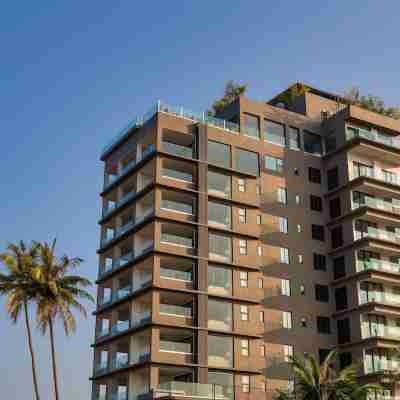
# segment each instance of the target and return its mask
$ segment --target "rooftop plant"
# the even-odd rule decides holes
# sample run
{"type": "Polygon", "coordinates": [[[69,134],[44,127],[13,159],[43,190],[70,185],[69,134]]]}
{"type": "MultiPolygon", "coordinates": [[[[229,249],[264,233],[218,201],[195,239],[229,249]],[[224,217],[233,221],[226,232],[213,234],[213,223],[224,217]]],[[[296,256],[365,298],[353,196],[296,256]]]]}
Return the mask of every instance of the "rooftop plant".
{"type": "Polygon", "coordinates": [[[209,112],[210,114],[214,115],[221,111],[228,105],[242,95],[247,91],[247,84],[242,85],[232,80],[226,82],[223,97],[214,101],[212,108],[209,112]]]}

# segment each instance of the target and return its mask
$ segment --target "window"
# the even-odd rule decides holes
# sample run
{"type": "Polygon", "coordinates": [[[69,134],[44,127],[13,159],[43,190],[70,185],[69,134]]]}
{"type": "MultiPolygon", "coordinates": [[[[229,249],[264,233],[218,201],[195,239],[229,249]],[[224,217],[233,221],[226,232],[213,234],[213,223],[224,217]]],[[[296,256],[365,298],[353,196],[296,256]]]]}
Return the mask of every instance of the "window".
{"type": "Polygon", "coordinates": [[[331,332],[331,326],[330,322],[331,322],[329,317],[317,316],[317,329],[318,333],[326,334],[330,334],[331,332]]]}
{"type": "Polygon", "coordinates": [[[280,262],[285,264],[289,264],[290,263],[289,254],[289,250],[290,249],[281,247],[280,250],[280,262]]]}
{"type": "Polygon", "coordinates": [[[249,319],[249,310],[247,305],[240,305],[240,320],[244,321],[248,321],[249,319]]]}
{"type": "Polygon", "coordinates": [[[298,255],[298,260],[299,264],[303,264],[303,255],[301,254],[298,255]]]}
{"type": "Polygon", "coordinates": [[[341,201],[340,197],[338,197],[333,199],[329,201],[330,214],[330,218],[332,219],[340,217],[341,213],[341,201]]]}
{"type": "Polygon", "coordinates": [[[208,269],[208,292],[225,295],[232,295],[232,272],[231,268],[208,264],[207,271],[208,269]]]}
{"type": "Polygon", "coordinates": [[[322,271],[326,271],[326,256],[321,254],[313,253],[313,259],[314,269],[317,270],[322,271]]]}
{"type": "Polygon", "coordinates": [[[232,303],[227,301],[215,300],[210,297],[208,299],[208,329],[214,329],[219,330],[228,331],[232,330],[232,303]]]}
{"type": "Polygon", "coordinates": [[[242,239],[240,239],[239,242],[239,254],[242,255],[247,255],[247,241],[242,239]]]}
{"type": "Polygon", "coordinates": [[[295,198],[295,202],[298,206],[301,202],[301,196],[298,194],[296,194],[295,198]]]}
{"type": "Polygon", "coordinates": [[[243,288],[247,288],[248,286],[248,272],[244,271],[240,271],[240,287],[243,288]]]}
{"type": "Polygon", "coordinates": [[[285,135],[285,129],[284,125],[268,120],[264,120],[265,127],[264,138],[267,141],[281,146],[285,146],[286,142],[285,135]]]}
{"type": "Polygon", "coordinates": [[[209,257],[215,259],[222,261],[230,261],[232,258],[232,242],[230,237],[213,233],[209,233],[209,257]]]}
{"type": "Polygon", "coordinates": [[[327,172],[327,182],[328,190],[332,190],[339,186],[339,178],[338,167],[336,167],[329,169],[327,172]]]}
{"type": "Polygon", "coordinates": [[[312,195],[310,195],[310,209],[314,211],[322,212],[323,210],[323,205],[322,198],[318,196],[312,195]]]}
{"type": "Polygon", "coordinates": [[[265,357],[266,352],[265,351],[265,345],[260,345],[260,355],[261,357],[265,357]]]}
{"type": "Polygon", "coordinates": [[[282,204],[287,205],[287,190],[286,188],[278,187],[277,190],[277,201],[282,204]]]}
{"type": "Polygon", "coordinates": [[[239,218],[239,223],[245,224],[246,222],[246,209],[239,208],[241,209],[238,210],[239,218]]]}
{"type": "Polygon", "coordinates": [[[291,362],[293,358],[293,346],[291,345],[284,345],[284,361],[287,362],[291,362]]]}
{"type": "Polygon", "coordinates": [[[208,180],[207,178],[208,185],[208,193],[214,195],[227,198],[231,198],[231,176],[223,174],[208,170],[208,180]]]}
{"type": "Polygon", "coordinates": [[[284,311],[283,313],[282,311],[282,327],[286,329],[292,329],[292,314],[293,313],[284,311]]]}
{"type": "Polygon", "coordinates": [[[242,356],[249,356],[249,340],[247,339],[241,339],[240,342],[240,352],[242,356]]]}
{"type": "Polygon", "coordinates": [[[257,153],[238,148],[237,147],[235,156],[236,164],[236,169],[242,172],[258,176],[259,174],[259,162],[257,153]]]}
{"type": "Polygon", "coordinates": [[[338,257],[333,259],[333,263],[334,279],[339,279],[346,276],[346,270],[345,261],[345,257],[343,256],[338,257]]]}
{"type": "Polygon", "coordinates": [[[208,334],[208,364],[212,366],[219,367],[225,367],[231,368],[233,365],[233,338],[229,336],[215,335],[208,334]]]}
{"type": "Polygon", "coordinates": [[[257,256],[262,256],[262,246],[257,246],[257,256]]]}
{"type": "Polygon", "coordinates": [[[383,177],[384,181],[389,183],[396,184],[397,184],[397,175],[394,173],[390,171],[386,170],[382,170],[383,177]]]}
{"type": "Polygon", "coordinates": [[[282,279],[281,282],[281,294],[285,296],[289,296],[291,295],[290,280],[284,279],[282,279]]]}
{"type": "Polygon", "coordinates": [[[324,302],[329,302],[329,287],[326,285],[316,284],[315,287],[315,297],[317,301],[324,302]]]}
{"type": "Polygon", "coordinates": [[[241,391],[244,393],[249,393],[250,391],[250,376],[246,375],[241,375],[240,378],[240,383],[241,391]]]}
{"type": "Polygon", "coordinates": [[[343,344],[351,341],[350,322],[351,321],[347,318],[340,320],[337,321],[338,338],[338,342],[339,344],[343,344]]]}
{"type": "Polygon", "coordinates": [[[340,311],[345,309],[348,307],[347,294],[347,289],[345,285],[344,287],[342,287],[335,289],[335,297],[336,307],[336,311],[340,311]]]}
{"type": "Polygon", "coordinates": [[[322,176],[321,178],[321,173],[320,169],[309,167],[308,171],[309,173],[309,181],[314,183],[321,184],[322,176]]]}
{"type": "Polygon", "coordinates": [[[257,215],[256,222],[258,225],[261,225],[262,221],[262,216],[261,215],[257,215]]]}
{"type": "Polygon", "coordinates": [[[264,313],[263,311],[259,311],[258,316],[259,316],[259,320],[260,322],[264,322],[264,313]]]}
{"type": "Polygon", "coordinates": [[[230,146],[222,143],[212,141],[208,141],[207,156],[208,162],[221,166],[229,168],[231,165],[230,150],[230,146]]]}
{"type": "Polygon", "coordinates": [[[305,131],[304,132],[303,136],[304,140],[304,151],[308,153],[319,155],[322,155],[323,151],[322,150],[322,138],[318,135],[305,131]]]}
{"type": "Polygon", "coordinates": [[[208,224],[213,225],[220,226],[226,228],[231,228],[231,207],[227,205],[213,201],[208,201],[208,224]]]}
{"type": "Polygon", "coordinates": [[[287,234],[288,232],[288,219],[285,217],[278,217],[279,225],[279,232],[287,234]]]}
{"type": "Polygon", "coordinates": [[[284,163],[282,159],[270,156],[265,156],[265,169],[267,170],[274,171],[278,173],[283,173],[284,163]]]}
{"type": "Polygon", "coordinates": [[[312,224],[312,239],[316,240],[323,241],[325,240],[325,236],[324,227],[321,225],[312,224]]]}
{"type": "Polygon", "coordinates": [[[289,148],[295,150],[300,150],[300,136],[299,129],[291,127],[289,127],[289,134],[288,136],[289,148]]]}
{"type": "Polygon", "coordinates": [[[340,247],[343,245],[343,230],[341,225],[339,225],[331,230],[331,245],[333,249],[340,247]]]}
{"type": "Polygon", "coordinates": [[[262,278],[258,278],[257,281],[257,288],[262,289],[263,287],[263,280],[262,278]]]}
{"type": "Polygon", "coordinates": [[[246,186],[245,179],[243,179],[239,178],[238,181],[238,191],[241,192],[245,192],[246,190],[246,186]]]}
{"type": "Polygon", "coordinates": [[[245,135],[258,139],[260,136],[260,122],[258,117],[256,116],[244,113],[243,118],[244,116],[244,122],[245,128],[244,133],[245,131],[245,135]]]}

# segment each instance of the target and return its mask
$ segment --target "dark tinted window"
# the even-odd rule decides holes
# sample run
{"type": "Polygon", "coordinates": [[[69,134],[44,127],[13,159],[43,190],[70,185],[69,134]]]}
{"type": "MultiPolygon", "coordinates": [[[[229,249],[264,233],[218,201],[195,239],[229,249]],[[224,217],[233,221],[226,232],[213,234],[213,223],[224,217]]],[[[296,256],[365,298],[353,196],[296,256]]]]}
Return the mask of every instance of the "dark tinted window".
{"type": "Polygon", "coordinates": [[[339,279],[345,276],[346,276],[346,270],[345,261],[345,257],[343,256],[335,258],[334,257],[333,261],[334,279],[339,279]]]}
{"type": "Polygon", "coordinates": [[[337,321],[338,338],[338,342],[339,344],[343,344],[348,342],[351,340],[350,327],[350,321],[347,317],[346,319],[340,320],[337,321]]]}
{"type": "Polygon", "coordinates": [[[323,202],[321,197],[313,195],[310,195],[310,209],[316,211],[322,212],[323,208],[323,202]]]}
{"type": "Polygon", "coordinates": [[[304,131],[304,136],[303,134],[304,140],[304,151],[310,153],[315,154],[322,155],[322,140],[320,136],[309,132],[304,131]]]}
{"type": "Polygon", "coordinates": [[[309,181],[315,183],[321,184],[322,177],[321,176],[321,171],[318,169],[311,167],[309,169],[309,181]]]}
{"type": "Polygon", "coordinates": [[[341,215],[341,201],[340,197],[336,197],[338,198],[331,199],[329,204],[330,210],[330,216],[332,219],[337,218],[341,215]]]}
{"type": "Polygon", "coordinates": [[[338,167],[334,167],[334,168],[328,170],[327,173],[327,180],[328,190],[332,190],[338,186],[339,184],[339,180],[338,167]]]}
{"type": "Polygon", "coordinates": [[[325,302],[329,302],[329,287],[326,285],[315,284],[315,297],[317,301],[325,302]]]}
{"type": "Polygon", "coordinates": [[[236,167],[239,171],[250,174],[259,176],[259,162],[257,153],[237,148],[236,151],[236,167]]]}
{"type": "Polygon", "coordinates": [[[285,135],[285,128],[282,124],[268,120],[264,120],[265,127],[264,138],[266,140],[272,143],[277,144],[281,146],[285,146],[286,142],[285,135]]]}
{"type": "Polygon", "coordinates": [[[343,230],[341,225],[336,227],[331,230],[331,244],[334,249],[339,247],[343,245],[343,230]]]}
{"type": "Polygon", "coordinates": [[[329,334],[331,333],[331,329],[330,318],[328,317],[317,316],[317,331],[320,333],[325,334],[329,334]]]}
{"type": "Polygon", "coordinates": [[[230,146],[222,143],[212,141],[208,141],[207,156],[209,162],[218,165],[225,167],[230,167],[230,146]]]}
{"type": "Polygon", "coordinates": [[[312,238],[316,240],[323,241],[325,240],[324,226],[312,224],[312,238]]]}
{"type": "Polygon", "coordinates": [[[314,268],[315,270],[326,271],[326,256],[321,254],[313,253],[314,268]]]}
{"type": "Polygon", "coordinates": [[[335,289],[335,294],[336,310],[338,311],[346,309],[348,307],[347,296],[347,289],[345,286],[340,288],[335,289]]]}

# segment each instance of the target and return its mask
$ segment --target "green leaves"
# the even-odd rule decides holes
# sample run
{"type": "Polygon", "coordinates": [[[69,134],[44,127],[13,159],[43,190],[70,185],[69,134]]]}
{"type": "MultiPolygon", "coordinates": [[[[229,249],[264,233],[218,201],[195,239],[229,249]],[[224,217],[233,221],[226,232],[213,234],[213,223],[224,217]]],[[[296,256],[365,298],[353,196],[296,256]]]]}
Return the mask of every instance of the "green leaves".
{"type": "Polygon", "coordinates": [[[220,112],[228,105],[247,91],[247,84],[241,85],[231,80],[226,82],[225,86],[224,95],[222,98],[215,101],[212,106],[212,111],[209,112],[213,115],[220,112]]]}

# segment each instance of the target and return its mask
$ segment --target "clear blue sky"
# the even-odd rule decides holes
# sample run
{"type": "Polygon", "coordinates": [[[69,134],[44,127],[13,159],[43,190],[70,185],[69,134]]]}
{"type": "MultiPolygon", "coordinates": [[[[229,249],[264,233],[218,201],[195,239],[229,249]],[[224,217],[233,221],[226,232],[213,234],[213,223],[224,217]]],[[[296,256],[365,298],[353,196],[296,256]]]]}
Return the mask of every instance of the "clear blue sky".
{"type": "MultiPolygon", "coordinates": [[[[249,96],[261,100],[266,99],[295,81],[304,81],[326,90],[340,92],[352,85],[358,85],[366,92],[380,95],[393,105],[400,103],[399,86],[399,28],[400,4],[399,0],[373,1],[224,1],[75,1],[16,1],[3,4],[0,16],[0,117],[1,139],[0,180],[1,196],[0,219],[0,249],[4,248],[7,242],[22,239],[48,240],[57,235],[61,249],[72,255],[79,255],[87,260],[82,273],[94,280],[97,270],[96,248],[99,241],[99,229],[96,223],[100,212],[99,194],[102,178],[102,166],[98,159],[102,146],[133,116],[144,111],[158,98],[196,110],[203,110],[221,93],[226,80],[235,79],[249,84],[249,96]]],[[[7,399],[32,399],[31,375],[23,325],[11,326],[0,303],[0,397],[7,399]]],[[[91,350],[94,328],[92,318],[81,323],[76,335],[66,340],[58,330],[57,342],[63,399],[88,400],[90,394],[91,350]]],[[[43,400],[53,399],[49,365],[48,340],[35,335],[35,345],[39,355],[40,378],[43,400]]]]}

